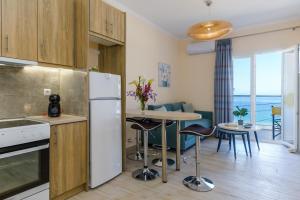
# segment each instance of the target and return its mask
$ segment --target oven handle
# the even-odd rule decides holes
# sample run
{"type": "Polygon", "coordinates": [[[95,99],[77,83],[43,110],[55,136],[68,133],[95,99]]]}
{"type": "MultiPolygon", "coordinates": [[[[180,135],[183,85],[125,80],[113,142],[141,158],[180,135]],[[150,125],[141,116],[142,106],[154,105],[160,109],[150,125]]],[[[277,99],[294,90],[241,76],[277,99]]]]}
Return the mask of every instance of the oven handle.
{"type": "Polygon", "coordinates": [[[35,147],[25,149],[17,151],[10,152],[8,153],[0,154],[0,159],[11,157],[24,154],[37,151],[45,149],[48,149],[49,147],[49,143],[47,144],[35,147]]]}

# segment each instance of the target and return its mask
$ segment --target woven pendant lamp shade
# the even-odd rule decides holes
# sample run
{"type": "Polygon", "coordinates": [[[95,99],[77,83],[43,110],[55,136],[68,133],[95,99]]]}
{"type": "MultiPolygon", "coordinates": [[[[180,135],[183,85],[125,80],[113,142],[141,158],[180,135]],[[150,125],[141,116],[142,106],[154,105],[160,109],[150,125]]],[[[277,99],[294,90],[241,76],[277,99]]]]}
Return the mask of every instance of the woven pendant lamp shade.
{"type": "Polygon", "coordinates": [[[191,27],[188,31],[188,36],[196,40],[203,41],[213,40],[218,39],[227,35],[232,31],[232,25],[230,22],[219,20],[212,20],[214,21],[209,21],[196,24],[191,27]]]}
{"type": "MultiPolygon", "coordinates": [[[[189,28],[187,35],[195,40],[202,41],[206,41],[219,39],[229,34],[232,30],[232,25],[230,22],[222,20],[210,20],[204,22],[198,23],[189,28]]],[[[212,4],[212,0],[204,0],[204,2],[208,8],[210,8],[212,4]]]]}

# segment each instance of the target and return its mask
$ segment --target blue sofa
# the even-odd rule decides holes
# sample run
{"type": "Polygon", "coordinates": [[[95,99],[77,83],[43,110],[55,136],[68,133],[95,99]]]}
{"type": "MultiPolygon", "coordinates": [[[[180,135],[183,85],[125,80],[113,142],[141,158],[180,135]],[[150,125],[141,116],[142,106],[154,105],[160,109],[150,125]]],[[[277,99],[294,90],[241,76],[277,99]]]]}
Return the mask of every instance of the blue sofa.
{"type": "MultiPolygon", "coordinates": [[[[202,119],[198,120],[190,121],[181,121],[181,128],[184,128],[192,124],[197,124],[201,125],[206,128],[211,128],[212,126],[213,113],[212,112],[200,111],[194,111],[202,115],[202,119]]],[[[173,149],[176,149],[176,125],[174,122],[174,124],[168,127],[167,128],[167,146],[173,149]]],[[[164,106],[166,107],[167,111],[174,111],[183,110],[183,106],[184,102],[180,102],[176,103],[170,103],[159,105],[150,105],[148,106],[148,110],[154,110],[164,106]]],[[[195,137],[190,135],[182,135],[181,138],[181,149],[182,151],[186,150],[191,147],[195,144],[195,137]]],[[[149,144],[152,145],[156,144],[157,145],[161,145],[161,129],[159,128],[155,130],[154,130],[149,133],[149,144]]]]}

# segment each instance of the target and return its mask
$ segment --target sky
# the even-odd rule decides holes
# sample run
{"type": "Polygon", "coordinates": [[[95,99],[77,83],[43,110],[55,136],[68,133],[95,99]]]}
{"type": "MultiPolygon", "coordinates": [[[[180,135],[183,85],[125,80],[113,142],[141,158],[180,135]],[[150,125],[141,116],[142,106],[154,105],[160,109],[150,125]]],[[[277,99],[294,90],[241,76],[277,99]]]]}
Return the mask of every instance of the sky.
{"type": "MultiPolygon", "coordinates": [[[[282,57],[280,52],[271,52],[273,53],[256,54],[256,95],[281,95],[281,73],[282,57]]],[[[234,95],[250,95],[250,88],[251,82],[250,84],[251,76],[250,78],[251,58],[235,58],[233,62],[234,68],[234,95]]]]}

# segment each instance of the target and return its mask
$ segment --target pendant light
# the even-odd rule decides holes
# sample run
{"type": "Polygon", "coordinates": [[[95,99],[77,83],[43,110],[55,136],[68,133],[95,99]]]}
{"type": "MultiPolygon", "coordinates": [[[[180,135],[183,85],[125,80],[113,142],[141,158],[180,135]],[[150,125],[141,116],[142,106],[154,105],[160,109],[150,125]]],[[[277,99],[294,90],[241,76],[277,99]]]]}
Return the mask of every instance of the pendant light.
{"type": "MultiPolygon", "coordinates": [[[[189,28],[188,32],[188,36],[196,40],[200,41],[204,41],[215,40],[225,36],[231,32],[232,30],[232,25],[230,22],[222,20],[213,20],[209,21],[198,23],[189,28]]],[[[209,9],[212,4],[212,0],[205,0],[204,2],[209,9]]]]}

